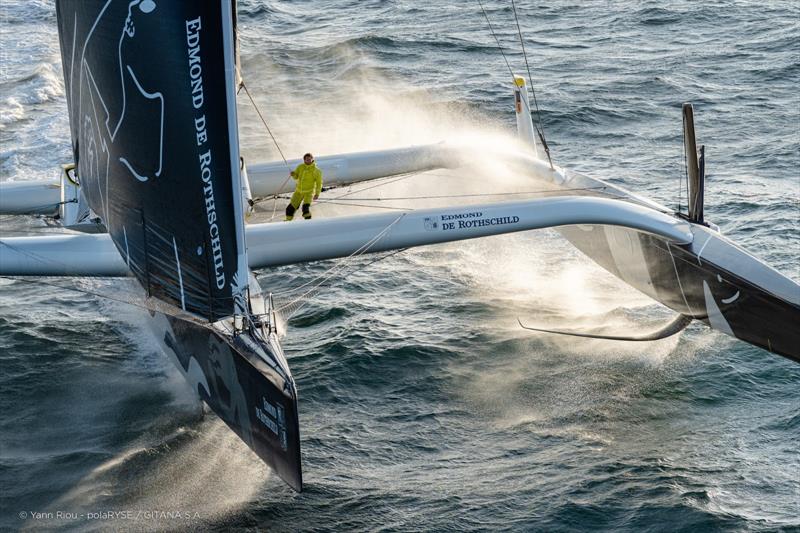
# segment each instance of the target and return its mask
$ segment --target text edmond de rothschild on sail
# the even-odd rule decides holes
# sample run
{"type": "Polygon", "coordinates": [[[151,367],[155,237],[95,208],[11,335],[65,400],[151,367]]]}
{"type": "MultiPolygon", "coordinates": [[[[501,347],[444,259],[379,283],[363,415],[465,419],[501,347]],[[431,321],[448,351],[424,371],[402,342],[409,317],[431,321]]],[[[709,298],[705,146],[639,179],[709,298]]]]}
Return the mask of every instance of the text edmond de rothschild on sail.
{"type": "MultiPolygon", "coordinates": [[[[204,147],[208,139],[205,114],[202,112],[204,103],[203,92],[202,67],[200,52],[200,44],[201,16],[195,19],[186,21],[187,50],[189,59],[189,74],[191,79],[192,93],[192,106],[201,113],[195,118],[196,139],[198,147],[204,147]]],[[[216,222],[217,218],[212,179],[212,172],[210,167],[212,156],[211,147],[198,155],[204,194],[208,227],[214,264],[216,287],[221,290],[226,284],[221,240],[219,236],[219,228],[216,222]]]]}

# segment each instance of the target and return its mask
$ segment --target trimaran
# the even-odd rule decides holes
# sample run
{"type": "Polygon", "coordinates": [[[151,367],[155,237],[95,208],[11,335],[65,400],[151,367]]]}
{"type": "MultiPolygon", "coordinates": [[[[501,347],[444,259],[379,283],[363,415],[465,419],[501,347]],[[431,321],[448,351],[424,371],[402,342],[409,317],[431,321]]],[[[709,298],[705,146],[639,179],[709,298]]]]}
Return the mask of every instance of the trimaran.
{"type": "MultiPolygon", "coordinates": [[[[236,96],[239,85],[235,1],[56,0],[57,17],[75,164],[63,170],[60,184],[32,181],[0,184],[0,214],[36,214],[56,218],[71,234],[0,238],[0,274],[6,276],[134,276],[147,295],[149,321],[163,347],[203,401],[295,491],[303,489],[296,387],[279,342],[270,294],[263,293],[251,271],[277,266],[552,227],[603,268],[676,313],[674,320],[656,332],[639,336],[611,335],[604,338],[648,341],[676,333],[694,321],[800,363],[800,286],[728,240],[703,217],[703,159],[695,144],[691,105],[684,105],[684,140],[690,191],[688,214],[677,213],[616,186],[551,164],[533,124],[524,78],[517,78],[513,87],[519,136],[530,146],[529,154],[516,155],[515,169],[563,194],[538,199],[311,220],[300,223],[244,224],[252,200],[288,192],[285,162],[244,165],[239,154],[236,96]]],[[[470,164],[446,144],[318,157],[328,185],[342,185],[394,175],[470,164]]],[[[597,336],[573,331],[560,331],[569,335],[597,336]]]]}

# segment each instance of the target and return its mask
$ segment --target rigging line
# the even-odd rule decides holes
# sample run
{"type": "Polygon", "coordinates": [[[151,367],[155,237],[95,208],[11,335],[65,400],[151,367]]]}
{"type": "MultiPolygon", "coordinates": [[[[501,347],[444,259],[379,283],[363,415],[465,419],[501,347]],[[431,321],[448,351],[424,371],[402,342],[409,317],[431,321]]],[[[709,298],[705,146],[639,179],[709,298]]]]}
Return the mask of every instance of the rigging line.
{"type": "MultiPolygon", "coordinates": [[[[598,187],[577,188],[560,190],[542,191],[536,193],[532,192],[510,193],[488,193],[484,195],[477,194],[473,195],[436,196],[424,197],[394,198],[342,199],[345,200],[379,201],[386,200],[390,201],[416,199],[423,199],[473,197],[489,196],[537,194],[541,196],[557,196],[563,192],[568,191],[596,191],[599,195],[611,198],[628,198],[625,195],[611,191],[607,191],[608,186],[596,186],[598,187]]],[[[386,206],[370,204],[365,204],[347,203],[332,201],[324,202],[334,205],[343,205],[368,208],[397,210],[408,211],[414,211],[419,208],[413,207],[408,207],[386,206]]],[[[443,209],[449,206],[439,206],[443,209]]]]}
{"type": "MultiPolygon", "coordinates": [[[[354,190],[333,198],[320,200],[317,200],[317,203],[330,203],[345,198],[345,197],[381,186],[388,185],[414,176],[425,172],[427,171],[416,171],[395,176],[391,176],[386,178],[379,178],[379,180],[383,180],[388,179],[388,181],[382,181],[368,187],[354,190]]],[[[343,185],[341,186],[334,186],[322,190],[324,191],[342,187],[349,187],[353,185],[343,185]]],[[[272,197],[275,198],[286,198],[288,197],[277,194],[272,197]]],[[[274,220],[275,216],[274,210],[272,215],[268,220],[274,220]]],[[[259,203],[265,199],[255,200],[255,203],[259,203]]]]}
{"type": "MultiPolygon", "coordinates": [[[[347,272],[337,278],[337,280],[327,285],[329,287],[335,286],[351,274],[359,270],[364,270],[373,264],[386,259],[407,250],[407,248],[401,248],[387,253],[363,265],[353,267],[347,272]]],[[[309,298],[300,297],[277,309],[277,311],[286,311],[286,320],[290,319],[308,304],[309,298]]],[[[325,282],[333,278],[328,278],[308,292],[307,295],[322,287],[325,282]]]]}
{"type": "MultiPolygon", "coordinates": [[[[348,265],[347,260],[365,253],[375,242],[380,239],[391,226],[397,222],[397,219],[375,237],[363,245],[349,256],[337,263],[327,270],[309,281],[299,286],[273,294],[278,295],[289,294],[302,289],[310,285],[316,284],[332,277],[337,271],[344,270],[348,265]]],[[[402,218],[402,214],[398,219],[402,218]]]]}
{"type": "MultiPolygon", "coordinates": [[[[154,311],[170,315],[171,316],[179,317],[179,315],[174,313],[170,313],[166,310],[153,306],[149,306],[145,304],[141,304],[115,297],[105,294],[73,286],[66,286],[55,283],[50,283],[45,281],[40,278],[30,279],[19,277],[0,275],[0,279],[4,279],[38,286],[43,285],[51,287],[85,294],[129,305],[149,311],[154,311]]],[[[184,315],[180,315],[180,318],[184,318],[184,315]]]]}
{"type": "MultiPolygon", "coordinates": [[[[329,201],[319,202],[317,203],[323,203],[333,205],[345,205],[349,207],[359,207],[381,209],[403,211],[413,211],[416,209],[412,207],[383,206],[383,205],[360,204],[358,203],[346,203],[330,200],[329,201]]],[[[344,200],[350,200],[349,198],[344,200]]]]}
{"type": "MultiPolygon", "coordinates": [[[[365,191],[374,188],[386,185],[428,172],[433,176],[445,177],[449,178],[454,176],[443,174],[434,173],[429,170],[420,170],[416,171],[378,178],[375,180],[380,182],[364,188],[353,190],[339,196],[328,199],[318,200],[317,203],[326,203],[335,200],[339,200],[351,195],[365,191]]],[[[291,197],[279,193],[270,197],[254,198],[254,205],[267,200],[276,198],[283,199],[288,199],[291,197]]],[[[355,186],[355,184],[342,184],[327,187],[323,187],[322,192],[355,186]]],[[[273,214],[268,220],[274,220],[274,211],[273,214]]]]}
{"type": "Polygon", "coordinates": [[[392,179],[371,185],[371,186],[360,189],[354,190],[336,197],[329,199],[332,200],[339,200],[346,197],[351,195],[378,187],[391,184],[402,180],[407,179],[420,174],[425,171],[416,171],[405,174],[399,176],[392,179]]]}
{"type": "Polygon", "coordinates": [[[406,215],[404,213],[400,215],[380,232],[338,263],[306,283],[297,287],[276,293],[276,295],[285,294],[295,292],[324,278],[332,276],[334,271],[344,269],[347,265],[346,260],[361,255],[367,251],[376,243],[396,224],[406,215]]]}
{"type": "MultiPolygon", "coordinates": [[[[326,203],[344,198],[344,197],[371,189],[377,187],[390,184],[413,176],[421,173],[425,171],[416,171],[399,175],[399,177],[393,176],[377,179],[382,180],[393,178],[388,181],[381,181],[379,183],[360,189],[354,190],[330,199],[317,200],[317,204],[322,203],[326,203]]],[[[340,188],[351,187],[352,185],[345,184],[343,185],[335,185],[330,187],[324,188],[322,192],[324,192],[340,188]]],[[[291,197],[280,194],[272,196],[283,199],[288,199],[291,197]]],[[[266,199],[265,198],[255,199],[255,203],[258,203],[266,199]]]]}
{"type": "MultiPolygon", "coordinates": [[[[333,198],[325,200],[317,200],[317,203],[331,203],[347,196],[381,186],[386,185],[409,178],[422,173],[426,171],[417,171],[399,175],[399,177],[395,176],[391,176],[386,178],[379,178],[379,180],[389,179],[389,181],[380,181],[380,182],[365,188],[354,190],[333,198]]],[[[288,198],[288,197],[277,194],[271,198],[288,198]]],[[[273,209],[273,213],[268,220],[274,220],[275,216],[275,212],[273,209]]],[[[327,189],[329,190],[340,187],[335,186],[327,189]]],[[[258,203],[264,199],[256,200],[255,203],[258,203]]],[[[348,187],[352,185],[343,185],[341,187],[348,187]]]]}
{"type": "MultiPolygon", "coordinates": [[[[71,203],[78,203],[78,199],[73,199],[71,200],[61,201],[53,203],[44,204],[33,206],[26,208],[30,211],[33,211],[46,208],[53,207],[57,214],[58,206],[65,205],[71,203]]],[[[52,217],[52,214],[44,213],[33,213],[29,212],[27,213],[21,213],[5,215],[2,217],[0,219],[4,219],[8,217],[28,216],[39,217],[52,217]]]]}
{"type": "Polygon", "coordinates": [[[515,78],[513,71],[511,68],[507,58],[500,43],[499,39],[496,34],[491,23],[487,13],[481,1],[482,0],[477,0],[480,7],[486,20],[490,30],[496,42],[501,54],[502,55],[507,67],[513,81],[515,78]]]}
{"type": "Polygon", "coordinates": [[[17,246],[12,245],[5,241],[0,240],[0,246],[5,246],[23,255],[31,258],[46,264],[51,264],[59,266],[68,266],[64,263],[59,261],[43,255],[40,255],[36,253],[17,246]]]}
{"type": "MultiPolygon", "coordinates": [[[[286,167],[290,172],[290,175],[284,180],[279,189],[281,191],[291,177],[291,169],[285,156],[274,135],[268,125],[260,110],[243,79],[241,81],[241,86],[245,91],[258,116],[267,130],[280,155],[286,167]]],[[[274,199],[273,204],[273,211],[272,218],[274,218],[277,207],[277,199],[274,199]]]]}
{"type": "Polygon", "coordinates": [[[557,194],[562,192],[575,191],[579,191],[602,190],[607,188],[607,186],[597,186],[595,187],[569,188],[560,189],[540,190],[515,192],[495,193],[480,193],[452,195],[432,195],[420,196],[398,197],[352,198],[341,198],[342,201],[385,201],[403,200],[434,199],[464,198],[473,197],[500,196],[516,195],[535,194],[557,194]]]}
{"type": "Polygon", "coordinates": [[[284,163],[287,168],[289,167],[288,162],[279,145],[276,139],[263,116],[260,110],[248,89],[246,84],[242,80],[242,87],[245,91],[257,114],[261,120],[268,132],[271,138],[282,158],[284,163]]]}
{"type": "Polygon", "coordinates": [[[373,264],[383,260],[389,257],[396,255],[409,249],[410,248],[401,248],[387,253],[382,256],[375,259],[359,267],[361,270],[365,269],[373,264]]]}
{"type": "MultiPolygon", "coordinates": [[[[303,289],[308,286],[317,284],[327,278],[331,278],[335,274],[344,269],[348,266],[346,261],[356,256],[358,250],[346,258],[345,258],[337,262],[330,268],[306,282],[296,287],[290,288],[286,290],[272,293],[275,296],[281,297],[281,296],[293,293],[303,289]]],[[[287,306],[297,300],[297,298],[288,303],[287,306]]],[[[277,311],[283,308],[276,308],[277,311]]]]}
{"type": "MultiPolygon", "coordinates": [[[[12,245],[0,239],[0,246],[5,246],[23,255],[43,263],[64,267],[69,266],[68,264],[49,257],[38,254],[17,246],[12,245]]],[[[235,299],[235,297],[215,297],[210,299],[214,302],[224,302],[235,299]]],[[[131,276],[99,276],[107,279],[111,278],[126,279],[130,279],[131,276]]],[[[25,282],[24,278],[20,278],[5,276],[0,276],[0,278],[12,279],[25,282]]],[[[147,309],[155,310],[176,316],[163,310],[147,307],[143,307],[147,309]]],[[[113,298],[105,296],[101,294],[96,295],[117,301],[113,298]]],[[[55,284],[44,284],[56,287],[62,287],[55,284]]],[[[132,277],[135,277],[135,273],[131,272],[132,277]]],[[[55,233],[58,235],[64,235],[60,233],[55,233]]],[[[118,300],[125,303],[125,300],[118,300]]],[[[88,292],[86,294],[94,294],[88,292]]]]}
{"type": "MultiPolygon", "coordinates": [[[[370,266],[409,249],[407,248],[403,248],[391,251],[363,265],[358,266],[346,274],[348,275],[359,270],[364,270],[370,266]]],[[[304,300],[286,316],[287,321],[303,308],[308,302],[308,300],[304,300]]],[[[346,278],[346,276],[340,276],[336,282],[331,283],[328,287],[334,286],[346,278]]],[[[285,308],[291,307],[289,303],[285,308]]]]}
{"type": "MultiPolygon", "coordinates": [[[[4,234],[1,238],[9,238],[26,237],[32,235],[46,235],[50,236],[69,235],[73,235],[72,233],[68,233],[58,230],[63,230],[64,226],[52,225],[46,225],[48,226],[34,227],[27,229],[23,229],[16,231],[11,231],[10,234],[4,234]]],[[[0,223],[5,221],[1,218],[0,219],[0,223]]]]}
{"type": "Polygon", "coordinates": [[[530,68],[525,48],[515,4],[515,0],[511,0],[513,12],[518,32],[520,42],[527,71],[532,94],[535,106],[540,129],[541,129],[540,133],[544,146],[549,159],[549,150],[545,141],[545,130],[534,87],[530,68]]]}
{"type": "MultiPolygon", "coordinates": [[[[544,190],[498,193],[482,193],[455,195],[436,195],[426,196],[392,197],[354,198],[342,198],[330,200],[321,200],[316,203],[320,204],[343,205],[358,207],[404,211],[413,211],[417,209],[416,207],[385,206],[381,205],[354,203],[344,203],[347,202],[371,202],[413,200],[450,199],[463,198],[505,196],[538,195],[546,196],[547,195],[557,195],[567,192],[590,191],[595,191],[599,194],[616,198],[624,198],[625,196],[611,191],[607,191],[608,186],[597,186],[593,187],[570,188],[551,190],[544,190]]],[[[278,196],[286,200],[287,196],[278,196]]]]}

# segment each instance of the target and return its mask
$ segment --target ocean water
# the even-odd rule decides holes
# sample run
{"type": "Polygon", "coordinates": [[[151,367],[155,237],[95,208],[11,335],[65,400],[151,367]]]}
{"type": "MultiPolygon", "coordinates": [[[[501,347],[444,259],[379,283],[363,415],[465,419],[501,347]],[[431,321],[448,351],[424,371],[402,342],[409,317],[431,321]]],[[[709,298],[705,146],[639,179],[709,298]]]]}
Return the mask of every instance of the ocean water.
{"type": "MultiPolygon", "coordinates": [[[[0,280],[0,529],[138,530],[401,531],[799,531],[800,522],[800,366],[696,324],[675,338],[649,343],[617,343],[532,334],[518,328],[517,318],[565,327],[647,328],[665,312],[597,267],[553,232],[543,231],[411,250],[375,262],[370,256],[258,272],[261,284],[285,307],[283,344],[299,389],[305,489],[300,495],[287,488],[212,414],[205,411],[149,336],[141,308],[71,290],[75,287],[120,298],[132,290],[129,281],[0,280]],[[298,302],[296,287],[320,276],[327,282],[314,294],[298,302]]],[[[698,140],[707,146],[706,217],[741,245],[796,281],[800,276],[800,12],[797,2],[517,1],[517,11],[547,139],[556,163],[617,183],[669,206],[685,205],[680,103],[694,102],[698,140]]],[[[465,202],[432,196],[534,191],[538,187],[504,168],[502,152],[515,144],[509,72],[476,2],[316,0],[263,2],[239,1],[243,75],[286,157],[377,149],[450,139],[483,156],[473,169],[420,173],[395,182],[328,191],[315,207],[314,217],[465,202]]],[[[4,0],[0,5],[0,179],[58,179],[58,165],[72,160],[53,3],[45,0],[4,0]]],[[[238,97],[242,151],[249,162],[281,158],[244,93],[238,97]]],[[[526,74],[510,1],[483,0],[513,71],[526,74]]],[[[53,233],[42,218],[2,217],[2,235],[53,233]]],[[[282,201],[261,203],[257,219],[268,222],[282,201]]]]}

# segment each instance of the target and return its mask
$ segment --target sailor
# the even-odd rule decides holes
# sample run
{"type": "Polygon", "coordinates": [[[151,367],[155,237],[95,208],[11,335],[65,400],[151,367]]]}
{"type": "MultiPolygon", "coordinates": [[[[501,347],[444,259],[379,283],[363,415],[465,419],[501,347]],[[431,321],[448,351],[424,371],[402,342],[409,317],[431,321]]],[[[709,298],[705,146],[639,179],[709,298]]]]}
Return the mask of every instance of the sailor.
{"type": "Polygon", "coordinates": [[[290,174],[293,179],[296,180],[296,188],[286,209],[286,221],[292,220],[297,208],[302,204],[302,215],[304,219],[311,219],[312,217],[310,210],[312,200],[317,200],[322,189],[322,173],[320,169],[316,167],[314,156],[310,153],[306,153],[303,157],[303,163],[299,164],[290,174]]]}

